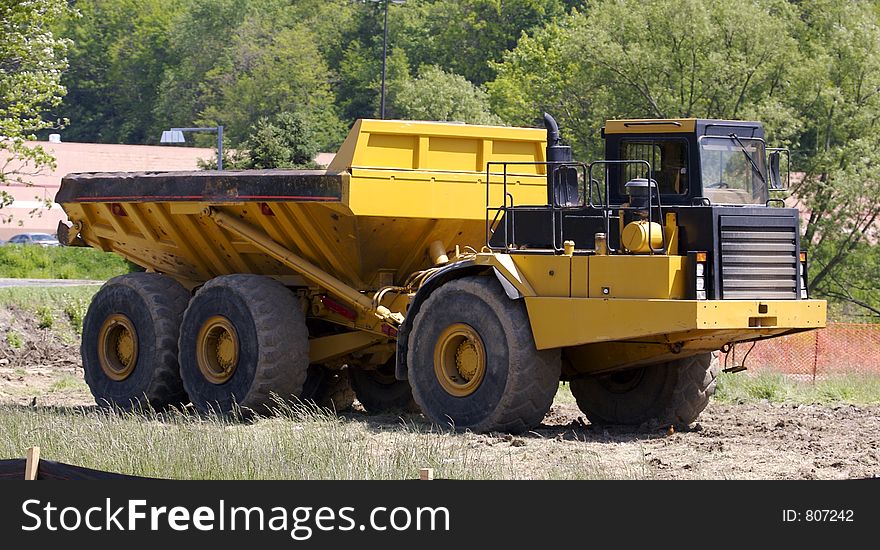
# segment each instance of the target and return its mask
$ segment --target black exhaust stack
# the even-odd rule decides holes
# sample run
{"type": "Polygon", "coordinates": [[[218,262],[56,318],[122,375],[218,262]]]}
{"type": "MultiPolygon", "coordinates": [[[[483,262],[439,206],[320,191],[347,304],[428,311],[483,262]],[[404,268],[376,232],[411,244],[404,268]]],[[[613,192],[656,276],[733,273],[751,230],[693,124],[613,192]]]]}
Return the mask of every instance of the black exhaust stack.
{"type": "MultiPolygon", "coordinates": [[[[543,117],[545,126],[547,130],[547,145],[546,156],[548,164],[547,173],[548,204],[563,206],[572,205],[572,199],[577,201],[577,184],[575,180],[574,198],[572,198],[568,183],[571,178],[569,172],[572,171],[558,164],[571,163],[573,159],[571,146],[563,145],[559,133],[559,128],[555,119],[549,113],[544,113],[543,117]],[[560,193],[566,195],[561,197],[560,193]]],[[[577,174],[576,169],[574,175],[576,181],[577,174]]]]}

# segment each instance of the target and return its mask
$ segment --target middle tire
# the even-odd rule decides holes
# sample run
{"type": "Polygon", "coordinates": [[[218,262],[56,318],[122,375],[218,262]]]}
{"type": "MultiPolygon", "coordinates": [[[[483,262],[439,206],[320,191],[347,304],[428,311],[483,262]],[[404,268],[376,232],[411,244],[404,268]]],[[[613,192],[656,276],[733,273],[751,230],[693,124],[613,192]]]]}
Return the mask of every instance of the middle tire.
{"type": "Polygon", "coordinates": [[[264,414],[273,406],[273,393],[284,401],[300,395],[306,377],[309,360],[308,332],[300,305],[294,294],[280,283],[270,278],[254,275],[227,275],[210,280],[195,295],[184,313],[179,340],[179,359],[183,384],[193,403],[200,411],[226,413],[239,408],[264,414]]]}
{"type": "Polygon", "coordinates": [[[382,413],[397,410],[405,410],[414,411],[418,408],[413,399],[412,392],[409,382],[405,380],[397,380],[395,375],[396,358],[392,357],[387,363],[374,370],[365,370],[358,368],[351,369],[351,381],[357,398],[367,413],[382,413]]]}
{"type": "Polygon", "coordinates": [[[537,351],[524,302],[508,298],[497,279],[491,275],[461,278],[444,284],[428,297],[417,312],[408,341],[408,374],[415,401],[432,421],[481,432],[494,431],[522,432],[540,423],[550,407],[558,387],[561,369],[561,357],[559,349],[537,351]]]}

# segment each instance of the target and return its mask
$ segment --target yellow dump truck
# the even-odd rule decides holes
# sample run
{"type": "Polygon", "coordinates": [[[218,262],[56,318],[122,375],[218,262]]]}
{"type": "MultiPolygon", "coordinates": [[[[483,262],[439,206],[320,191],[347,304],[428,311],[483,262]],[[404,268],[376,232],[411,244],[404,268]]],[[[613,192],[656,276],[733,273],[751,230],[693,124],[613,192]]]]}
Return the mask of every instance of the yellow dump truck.
{"type": "Polygon", "coordinates": [[[58,227],[62,242],[117,253],[146,270],[110,279],[93,298],[84,322],[81,351],[87,381],[98,404],[128,408],[141,403],[157,407],[190,402],[201,411],[264,410],[275,400],[314,395],[320,380],[350,381],[358,398],[370,412],[416,404],[433,422],[478,431],[524,431],[538,424],[548,410],[561,380],[568,381],[580,408],[592,422],[686,424],[696,419],[712,394],[719,369],[716,350],[824,326],[826,303],[808,298],[806,260],[800,246],[797,210],[775,207],[768,190],[780,186],[779,151],[766,148],[760,122],[693,120],[609,120],[603,129],[605,160],[576,163],[549,114],[545,129],[379,120],[358,120],[327,171],[281,170],[71,174],[64,178],[57,197],[71,221],[58,227]]]}

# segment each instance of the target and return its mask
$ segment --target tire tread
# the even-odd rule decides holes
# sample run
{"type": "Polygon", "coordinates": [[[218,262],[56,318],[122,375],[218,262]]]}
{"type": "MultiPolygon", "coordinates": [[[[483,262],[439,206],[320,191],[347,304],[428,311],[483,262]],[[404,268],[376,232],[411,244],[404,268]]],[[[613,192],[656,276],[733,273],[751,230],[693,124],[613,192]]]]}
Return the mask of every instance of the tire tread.
{"type": "MultiPolygon", "coordinates": [[[[462,426],[477,432],[497,431],[519,433],[526,431],[539,424],[549,410],[558,387],[561,368],[560,350],[536,350],[528,315],[523,303],[509,299],[496,278],[485,276],[472,276],[458,279],[445,284],[426,299],[415,318],[411,335],[417,338],[423,324],[431,322],[431,311],[442,307],[447,295],[454,293],[467,293],[480,299],[490,306],[502,324],[504,334],[489,335],[489,338],[499,338],[505,341],[510,354],[507,382],[502,397],[492,412],[481,421],[471,426],[462,426]]],[[[420,388],[413,385],[413,396],[426,415],[436,423],[445,424],[447,420],[441,411],[428,411],[420,388]]],[[[414,355],[415,346],[409,345],[408,368],[430,368],[419,364],[414,355]]],[[[411,373],[410,380],[415,379],[411,373]]]]}
{"type": "MultiPolygon", "coordinates": [[[[153,372],[150,384],[144,395],[150,407],[159,410],[171,405],[185,404],[189,400],[182,384],[178,359],[178,335],[183,314],[191,294],[173,278],[162,274],[140,272],[120,275],[110,279],[102,287],[101,291],[117,286],[124,286],[136,292],[146,303],[148,312],[153,322],[154,333],[156,337],[156,356],[152,363],[153,372]]],[[[80,352],[85,360],[87,339],[96,336],[84,331],[80,352]]],[[[126,411],[133,408],[137,397],[128,403],[113,403],[126,411]]],[[[99,397],[95,396],[99,406],[107,406],[106,402],[99,402],[99,397]]]]}
{"type": "MultiPolygon", "coordinates": [[[[245,396],[236,405],[242,408],[264,413],[273,408],[276,398],[287,401],[300,397],[306,377],[309,360],[308,331],[299,302],[294,294],[281,283],[268,277],[250,274],[233,274],[217,277],[209,281],[200,289],[200,293],[219,287],[224,291],[238,294],[247,305],[256,329],[260,358],[253,379],[245,396]]],[[[196,404],[204,408],[205,404],[196,404]]]]}

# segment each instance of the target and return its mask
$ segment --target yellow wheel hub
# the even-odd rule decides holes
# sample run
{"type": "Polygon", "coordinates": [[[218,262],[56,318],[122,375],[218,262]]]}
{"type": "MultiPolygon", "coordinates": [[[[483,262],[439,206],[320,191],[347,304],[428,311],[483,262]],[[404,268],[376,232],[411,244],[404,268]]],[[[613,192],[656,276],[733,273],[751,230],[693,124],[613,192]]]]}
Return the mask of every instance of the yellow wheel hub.
{"type": "Polygon", "coordinates": [[[105,374],[113,381],[122,381],[128,378],[136,366],[138,354],[138,345],[137,334],[133,324],[127,316],[116,312],[106,318],[99,330],[98,339],[98,355],[100,365],[105,374]]]}
{"type": "Polygon", "coordinates": [[[202,326],[197,337],[197,362],[202,375],[210,382],[218,385],[227,382],[233,375],[237,367],[239,355],[239,343],[236,329],[227,318],[222,316],[212,316],[202,326]]]}
{"type": "Polygon", "coordinates": [[[466,397],[475,392],[484,379],[486,370],[486,354],[484,345],[480,336],[473,328],[466,324],[456,323],[446,328],[437,339],[434,352],[434,366],[435,374],[440,384],[448,394],[458,397],[466,397]]]}

